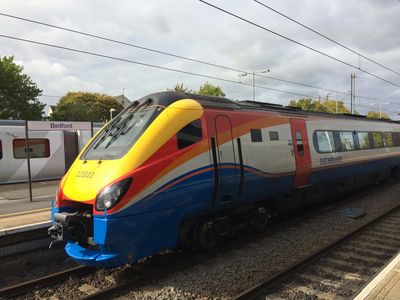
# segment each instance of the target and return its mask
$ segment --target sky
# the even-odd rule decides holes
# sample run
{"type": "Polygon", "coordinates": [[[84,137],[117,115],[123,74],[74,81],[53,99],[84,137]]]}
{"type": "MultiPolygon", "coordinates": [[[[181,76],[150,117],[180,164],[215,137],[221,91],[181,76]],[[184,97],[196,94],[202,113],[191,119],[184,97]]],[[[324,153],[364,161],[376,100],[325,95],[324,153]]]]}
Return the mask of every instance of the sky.
{"type": "Polygon", "coordinates": [[[194,91],[207,82],[221,87],[227,98],[236,100],[253,100],[253,94],[256,101],[288,105],[290,100],[313,97],[324,99],[328,96],[330,101],[342,101],[350,109],[351,74],[355,73],[355,110],[363,115],[372,110],[386,112],[391,119],[400,120],[400,0],[338,0],[334,1],[304,0],[273,1],[269,0],[152,0],[108,1],[88,0],[82,1],[72,0],[56,1],[34,0],[1,0],[0,5],[0,56],[14,56],[14,60],[43,92],[39,100],[48,105],[56,105],[59,99],[68,92],[91,92],[115,96],[123,94],[132,101],[152,93],[171,89],[179,83],[194,91]],[[270,73],[259,73],[268,69],[270,73]]]}

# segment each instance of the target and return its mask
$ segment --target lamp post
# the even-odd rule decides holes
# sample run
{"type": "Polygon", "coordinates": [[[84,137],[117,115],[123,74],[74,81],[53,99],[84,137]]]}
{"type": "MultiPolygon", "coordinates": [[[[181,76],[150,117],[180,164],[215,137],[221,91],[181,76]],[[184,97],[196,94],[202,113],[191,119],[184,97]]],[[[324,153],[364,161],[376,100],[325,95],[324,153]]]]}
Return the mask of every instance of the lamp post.
{"type": "Polygon", "coordinates": [[[375,105],[379,104],[380,108],[380,118],[382,118],[381,115],[382,117],[381,108],[382,104],[390,104],[390,102],[385,102],[381,103],[371,103],[371,105],[375,105]]]}
{"type": "MultiPolygon", "coordinates": [[[[255,74],[258,73],[269,73],[270,71],[269,69],[265,69],[265,70],[258,71],[254,71],[251,73],[249,74],[252,74],[252,78],[253,94],[253,101],[255,101],[255,74]]],[[[246,76],[250,73],[242,73],[237,76],[241,77],[246,76]]]]}
{"type": "Polygon", "coordinates": [[[116,110],[112,108],[111,110],[110,108],[110,122],[112,119],[112,112],[116,111],[116,110]]]}

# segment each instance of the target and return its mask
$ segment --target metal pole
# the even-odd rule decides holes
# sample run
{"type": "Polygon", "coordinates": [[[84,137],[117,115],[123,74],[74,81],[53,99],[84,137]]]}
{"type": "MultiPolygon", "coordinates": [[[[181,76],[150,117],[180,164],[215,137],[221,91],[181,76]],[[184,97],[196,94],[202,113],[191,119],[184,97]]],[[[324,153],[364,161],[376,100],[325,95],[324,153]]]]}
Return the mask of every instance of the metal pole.
{"type": "Polygon", "coordinates": [[[253,71],[253,101],[255,101],[255,71],[253,71]]]}
{"type": "Polygon", "coordinates": [[[32,202],[32,182],[31,177],[30,160],[29,145],[28,128],[28,122],[29,121],[25,120],[25,128],[26,144],[27,162],[28,172],[29,188],[29,192],[30,202],[32,202]]]}
{"type": "Polygon", "coordinates": [[[351,114],[354,114],[355,110],[355,73],[351,73],[351,114]]]}
{"type": "Polygon", "coordinates": [[[338,93],[337,91],[337,95],[336,106],[336,114],[338,114],[338,93]]]}

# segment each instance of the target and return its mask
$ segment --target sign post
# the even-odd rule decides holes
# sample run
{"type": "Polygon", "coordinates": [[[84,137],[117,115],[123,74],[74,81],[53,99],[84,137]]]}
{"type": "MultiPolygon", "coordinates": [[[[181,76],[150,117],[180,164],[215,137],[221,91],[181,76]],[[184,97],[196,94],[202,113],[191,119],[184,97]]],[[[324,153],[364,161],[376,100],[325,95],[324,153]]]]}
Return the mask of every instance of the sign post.
{"type": "Polygon", "coordinates": [[[28,169],[29,191],[30,200],[32,203],[32,184],[30,162],[29,139],[28,134],[29,130],[34,131],[57,131],[80,130],[91,130],[91,135],[93,138],[93,122],[87,122],[65,121],[27,121],[26,119],[25,128],[26,142],[27,164],[28,169]]]}

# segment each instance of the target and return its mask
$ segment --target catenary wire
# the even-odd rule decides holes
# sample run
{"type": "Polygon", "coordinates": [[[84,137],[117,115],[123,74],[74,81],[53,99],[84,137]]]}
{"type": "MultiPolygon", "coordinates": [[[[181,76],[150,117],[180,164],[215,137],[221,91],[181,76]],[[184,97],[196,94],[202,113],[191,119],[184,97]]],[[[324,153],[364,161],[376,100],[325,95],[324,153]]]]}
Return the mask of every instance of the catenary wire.
{"type": "Polygon", "coordinates": [[[395,86],[400,87],[400,85],[394,83],[390,81],[376,75],[360,68],[323,52],[311,47],[304,44],[296,41],[278,33],[264,27],[251,21],[230,12],[219,7],[209,3],[203,0],[199,0],[199,1],[225,13],[243,21],[259,28],[266,31],[278,36],[291,42],[322,55],[329,58],[341,63],[350,67],[358,70],[367,74],[371,76],[379,79],[387,83],[395,86]]]}
{"type": "MultiPolygon", "coordinates": [[[[31,43],[69,51],[81,53],[101,57],[121,61],[155,68],[186,74],[205,78],[218,80],[227,82],[249,86],[253,86],[252,84],[242,83],[232,80],[211,76],[205,75],[169,68],[148,64],[134,61],[100,54],[81,50],[40,42],[24,39],[4,35],[0,35],[0,37],[31,43]]],[[[299,93],[286,91],[267,87],[258,85],[254,85],[254,87],[262,89],[274,91],[289,94],[311,98],[319,98],[319,96],[312,96],[299,93]]],[[[378,99],[355,95],[355,97],[368,99],[377,101],[386,102],[388,101],[378,99]]],[[[332,90],[328,91],[336,92],[340,93],[340,92],[332,90]]],[[[269,79],[271,77],[261,76],[269,79]]],[[[47,96],[50,97],[59,97],[57,96],[47,96]]],[[[400,105],[393,102],[392,104],[400,105]]],[[[313,87],[312,85],[308,87],[313,87]]],[[[318,88],[317,86],[313,88],[318,88]]],[[[41,96],[46,96],[45,94],[41,96]]]]}
{"type": "MultiPolygon", "coordinates": [[[[0,15],[21,20],[38,24],[55,28],[79,34],[104,40],[145,50],[150,51],[161,54],[183,59],[212,66],[234,71],[246,73],[251,74],[251,72],[248,72],[237,69],[222,66],[180,56],[156,50],[135,45],[119,41],[90,34],[57,26],[36,21],[0,13],[0,15]]],[[[265,76],[258,74],[254,74],[257,76],[267,78],[267,79],[279,81],[297,85],[314,88],[327,91],[334,92],[339,92],[334,90],[315,86],[282,79],[276,78],[269,76],[265,76]]],[[[310,98],[319,98],[314,96],[308,96],[303,94],[285,91],[280,90],[256,85],[257,88],[272,90],[280,92],[309,97],[310,98]]],[[[368,99],[383,102],[388,102],[384,100],[373,98],[355,95],[355,97],[368,99]]],[[[60,96],[41,95],[44,97],[54,97],[59,98],[60,96]]],[[[215,78],[216,79],[225,81],[229,81],[221,78],[215,78]]],[[[193,75],[204,76],[206,75],[193,74],[193,75]]],[[[399,105],[399,104],[392,102],[392,104],[399,105]]],[[[235,81],[230,81],[231,82],[238,83],[235,81]]],[[[74,51],[74,48],[69,50],[74,51]]],[[[213,78],[209,76],[206,78],[213,78]]],[[[250,85],[248,84],[243,84],[244,85],[250,85]]]]}
{"type": "MultiPolygon", "coordinates": [[[[111,56],[92,52],[65,47],[36,41],[30,40],[4,35],[0,35],[0,37],[11,39],[24,42],[55,48],[75,52],[95,56],[115,60],[135,64],[153,68],[185,74],[190,75],[227,82],[249,86],[253,86],[253,84],[240,83],[236,81],[222,78],[185,71],[149,64],[121,58],[111,56]]],[[[269,90],[290,94],[295,95],[307,97],[313,97],[308,95],[276,89],[262,86],[254,85],[254,87],[269,90]]]]}
{"type": "MultiPolygon", "coordinates": [[[[227,67],[202,61],[181,56],[161,51],[140,46],[108,38],[75,30],[46,23],[28,19],[7,14],[0,13],[1,16],[3,16],[32,23],[57,29],[69,32],[111,42],[140,49],[156,53],[178,58],[190,61],[224,69],[244,73],[251,74],[251,72],[241,70],[227,67]]],[[[338,91],[306,84],[277,78],[271,76],[267,76],[255,73],[256,76],[266,78],[272,80],[288,83],[296,85],[308,87],[322,90],[332,92],[338,92],[338,91]]],[[[373,100],[385,102],[384,100],[369,98],[373,100]]],[[[57,95],[52,97],[58,97],[57,95]]],[[[264,87],[256,86],[262,88],[264,87]]]]}
{"type": "Polygon", "coordinates": [[[257,3],[284,17],[297,24],[303,27],[328,40],[357,55],[381,67],[398,75],[400,75],[400,73],[397,72],[373,60],[359,53],[340,43],[328,37],[297,21],[278,11],[257,0],[253,0],[257,3]]]}
{"type": "MultiPolygon", "coordinates": [[[[181,59],[198,63],[220,68],[227,70],[243,73],[251,74],[252,72],[245,71],[233,68],[223,66],[198,60],[165,52],[124,42],[113,39],[108,38],[71,29],[46,23],[24,18],[2,13],[0,13],[1,16],[12,18],[19,20],[36,24],[53,28],[65,31],[98,39],[119,44],[126,46],[137,48],[143,50],[148,51],[181,59]]],[[[288,83],[297,85],[319,89],[327,91],[336,92],[336,91],[329,89],[291,81],[277,78],[269,76],[262,75],[255,73],[255,76],[262,77],[274,80],[288,83]]]]}

